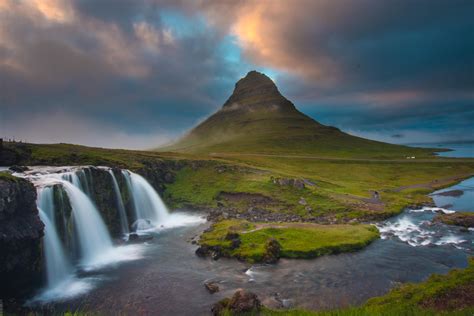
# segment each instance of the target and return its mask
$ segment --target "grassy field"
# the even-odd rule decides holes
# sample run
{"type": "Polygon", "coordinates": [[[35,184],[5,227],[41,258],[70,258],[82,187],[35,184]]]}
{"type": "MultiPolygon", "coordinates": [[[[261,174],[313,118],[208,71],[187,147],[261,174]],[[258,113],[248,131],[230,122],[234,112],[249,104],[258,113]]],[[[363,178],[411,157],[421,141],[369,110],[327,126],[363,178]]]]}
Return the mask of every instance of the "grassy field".
{"type": "Polygon", "coordinates": [[[379,237],[378,231],[374,226],[368,225],[321,225],[306,223],[280,223],[276,224],[260,223],[251,223],[247,221],[235,220],[225,220],[214,224],[209,231],[204,233],[199,241],[200,245],[213,246],[218,246],[226,256],[234,257],[251,262],[261,262],[267,255],[267,245],[270,240],[276,240],[280,246],[278,257],[285,258],[312,258],[324,255],[358,250],[364,247],[379,237]],[[234,248],[228,235],[240,240],[239,246],[234,248]]]}
{"type": "Polygon", "coordinates": [[[173,162],[180,160],[183,166],[175,169],[175,180],[166,186],[164,198],[172,208],[184,208],[188,207],[208,209],[221,205],[237,212],[245,212],[251,207],[259,207],[271,212],[296,214],[302,218],[315,218],[332,222],[345,222],[355,219],[363,221],[385,218],[399,213],[405,206],[432,202],[427,194],[435,190],[455,183],[474,174],[474,159],[459,159],[434,157],[422,159],[343,158],[339,156],[328,158],[305,157],[288,155],[261,155],[233,154],[193,155],[189,154],[105,149],[65,144],[40,145],[34,144],[15,144],[5,143],[5,148],[10,154],[18,157],[17,163],[27,165],[101,165],[125,168],[136,170],[157,161],[173,162]],[[278,185],[272,182],[272,178],[300,179],[306,181],[305,188],[278,185]],[[253,202],[249,198],[229,199],[222,193],[248,193],[259,196],[263,202],[253,202]],[[377,201],[372,198],[372,191],[377,191],[380,197],[377,201]]]}
{"type": "Polygon", "coordinates": [[[272,203],[267,203],[266,208],[278,212],[290,212],[305,217],[325,217],[337,220],[348,220],[356,218],[368,220],[385,218],[397,214],[406,206],[430,203],[431,199],[426,195],[435,190],[455,183],[474,174],[474,160],[443,159],[437,158],[420,161],[394,160],[350,160],[317,159],[271,156],[226,155],[212,157],[215,163],[222,162],[239,166],[239,168],[229,168],[218,171],[218,164],[205,165],[198,169],[184,168],[177,173],[177,181],[167,187],[167,195],[174,201],[176,207],[191,205],[207,208],[216,207],[218,203],[231,207],[245,209],[251,206],[242,201],[230,201],[219,199],[220,192],[244,192],[261,194],[271,199],[272,203]],[[271,181],[271,177],[278,178],[304,179],[307,183],[303,189],[287,186],[276,185],[271,181]],[[380,201],[372,199],[373,190],[379,192],[380,201]],[[306,201],[305,205],[298,203],[302,198],[306,201]]]}

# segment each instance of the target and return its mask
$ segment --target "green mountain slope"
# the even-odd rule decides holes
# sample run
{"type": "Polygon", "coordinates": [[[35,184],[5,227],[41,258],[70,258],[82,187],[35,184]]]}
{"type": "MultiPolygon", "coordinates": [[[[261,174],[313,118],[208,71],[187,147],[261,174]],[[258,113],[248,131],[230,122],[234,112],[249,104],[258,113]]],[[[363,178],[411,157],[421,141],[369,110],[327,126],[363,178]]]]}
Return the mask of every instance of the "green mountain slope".
{"type": "Polygon", "coordinates": [[[297,110],[293,104],[283,96],[270,78],[256,71],[251,71],[243,78],[237,82],[233,93],[220,110],[215,113],[173,144],[159,149],[163,151],[170,151],[205,154],[214,153],[288,154],[340,157],[391,157],[404,158],[408,156],[428,156],[432,154],[431,150],[394,145],[360,138],[345,133],[334,127],[323,125],[297,110]]]}

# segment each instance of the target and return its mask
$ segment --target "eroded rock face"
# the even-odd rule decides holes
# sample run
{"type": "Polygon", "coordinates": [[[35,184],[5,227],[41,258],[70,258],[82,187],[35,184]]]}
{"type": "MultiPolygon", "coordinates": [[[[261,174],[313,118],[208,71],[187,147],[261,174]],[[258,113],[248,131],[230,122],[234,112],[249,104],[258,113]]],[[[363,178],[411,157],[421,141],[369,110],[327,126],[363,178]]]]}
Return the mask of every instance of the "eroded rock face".
{"type": "Polygon", "coordinates": [[[36,204],[36,191],[33,185],[27,180],[0,175],[0,284],[0,297],[4,298],[11,297],[16,297],[28,294],[42,281],[42,253],[41,240],[44,233],[44,226],[39,217],[38,210],[36,204]]]}

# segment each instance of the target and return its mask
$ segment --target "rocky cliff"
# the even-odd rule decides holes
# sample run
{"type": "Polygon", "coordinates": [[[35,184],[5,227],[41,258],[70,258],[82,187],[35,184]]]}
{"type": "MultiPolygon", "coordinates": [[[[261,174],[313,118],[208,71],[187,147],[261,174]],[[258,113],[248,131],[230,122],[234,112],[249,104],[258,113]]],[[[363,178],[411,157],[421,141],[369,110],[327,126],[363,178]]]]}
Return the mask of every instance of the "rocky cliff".
{"type": "Polygon", "coordinates": [[[25,180],[16,178],[4,173],[0,173],[0,281],[0,298],[14,297],[24,295],[30,292],[41,282],[42,276],[42,260],[41,241],[44,231],[44,226],[39,217],[36,205],[36,191],[33,185],[25,180]]]}

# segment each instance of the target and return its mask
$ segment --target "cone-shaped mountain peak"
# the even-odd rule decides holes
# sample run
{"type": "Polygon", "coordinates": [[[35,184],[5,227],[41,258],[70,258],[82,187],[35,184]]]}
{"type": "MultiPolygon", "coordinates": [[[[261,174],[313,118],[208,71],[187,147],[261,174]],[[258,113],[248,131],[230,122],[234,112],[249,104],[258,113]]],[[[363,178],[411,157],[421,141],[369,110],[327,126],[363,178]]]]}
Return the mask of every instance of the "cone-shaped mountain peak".
{"type": "Polygon", "coordinates": [[[374,150],[395,153],[406,149],[403,147],[364,139],[347,134],[334,127],[323,125],[297,110],[294,105],[281,94],[273,81],[265,75],[256,71],[250,71],[246,76],[237,82],[233,92],[221,109],[194,128],[183,137],[173,144],[159,150],[195,153],[249,153],[315,155],[320,156],[343,155],[350,156],[357,156],[369,154],[374,150]]]}
{"type": "Polygon", "coordinates": [[[236,83],[232,94],[222,107],[226,110],[233,109],[243,109],[267,107],[280,108],[282,109],[289,108],[293,109],[294,107],[292,103],[282,96],[274,82],[266,75],[256,71],[250,71],[247,75],[236,83]]]}

